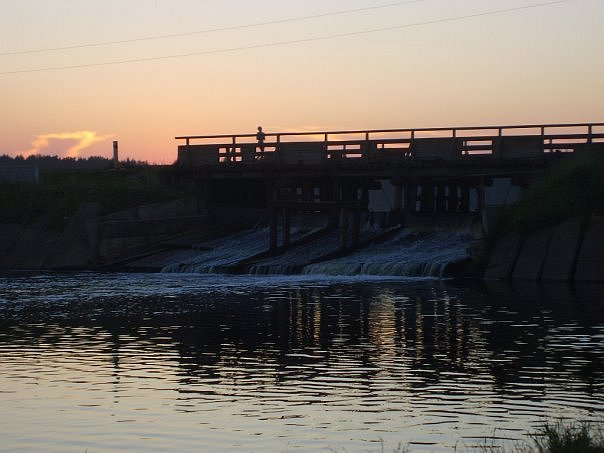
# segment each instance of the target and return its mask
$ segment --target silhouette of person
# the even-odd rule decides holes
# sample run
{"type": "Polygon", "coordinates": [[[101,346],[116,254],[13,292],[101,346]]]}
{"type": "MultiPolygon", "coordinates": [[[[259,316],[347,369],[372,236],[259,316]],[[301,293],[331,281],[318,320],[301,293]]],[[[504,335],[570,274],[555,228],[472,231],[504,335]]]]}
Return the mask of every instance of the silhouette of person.
{"type": "Polygon", "coordinates": [[[261,126],[258,126],[258,131],[256,135],[256,137],[258,144],[258,149],[259,147],[261,153],[264,153],[264,143],[266,136],[264,132],[263,131],[261,126]]]}

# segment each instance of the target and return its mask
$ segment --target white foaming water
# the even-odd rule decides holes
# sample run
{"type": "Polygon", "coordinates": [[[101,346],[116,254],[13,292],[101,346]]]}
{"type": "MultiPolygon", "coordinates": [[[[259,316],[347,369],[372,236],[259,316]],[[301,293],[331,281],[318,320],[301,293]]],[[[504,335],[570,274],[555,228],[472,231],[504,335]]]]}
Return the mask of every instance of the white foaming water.
{"type": "MultiPolygon", "coordinates": [[[[193,251],[198,252],[193,256],[188,256],[182,259],[178,259],[162,268],[162,272],[169,273],[224,273],[229,266],[234,266],[269,249],[269,229],[265,227],[246,231],[223,238],[205,242],[193,247],[193,251]]],[[[316,228],[291,228],[291,238],[295,240],[319,230],[316,228]]]]}
{"type": "Polygon", "coordinates": [[[462,261],[468,257],[468,246],[471,240],[471,234],[465,230],[460,231],[424,232],[403,231],[391,240],[368,247],[356,253],[337,259],[309,265],[302,271],[306,274],[347,275],[383,275],[443,277],[446,267],[451,264],[462,261]]]}
{"type": "Polygon", "coordinates": [[[291,249],[280,255],[267,258],[259,261],[250,266],[249,273],[254,274],[288,274],[299,273],[303,267],[314,259],[318,259],[326,254],[338,251],[338,232],[331,232],[306,244],[291,249]]]}
{"type": "Polygon", "coordinates": [[[250,230],[224,238],[208,242],[198,246],[198,254],[185,260],[172,263],[163,268],[161,272],[192,273],[210,273],[221,272],[221,267],[234,265],[241,261],[264,251],[268,248],[268,239],[269,235],[267,227],[262,229],[250,230]]]}
{"type": "MultiPolygon", "coordinates": [[[[295,247],[283,254],[261,260],[249,267],[249,274],[284,274],[301,273],[309,275],[367,275],[390,276],[427,277],[442,278],[448,265],[462,261],[468,257],[468,246],[472,238],[468,230],[425,232],[402,231],[395,237],[382,243],[371,245],[360,251],[344,257],[312,264],[307,263],[338,250],[338,232],[329,233],[306,244],[295,247]]],[[[233,266],[268,249],[268,230],[264,228],[244,232],[236,235],[203,244],[196,255],[164,267],[163,272],[195,273],[223,273],[228,266],[233,266]]]]}

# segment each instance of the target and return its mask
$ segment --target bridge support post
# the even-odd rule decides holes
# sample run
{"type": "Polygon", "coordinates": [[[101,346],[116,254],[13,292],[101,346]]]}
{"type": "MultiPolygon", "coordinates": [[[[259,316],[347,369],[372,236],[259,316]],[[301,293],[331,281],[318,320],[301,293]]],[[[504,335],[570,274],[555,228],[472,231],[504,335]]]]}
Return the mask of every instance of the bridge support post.
{"type": "Polygon", "coordinates": [[[434,186],[431,184],[423,184],[421,187],[421,206],[420,208],[421,212],[434,212],[434,186]]]}
{"type": "Polygon", "coordinates": [[[302,200],[307,201],[314,201],[314,186],[310,183],[304,183],[302,187],[302,200]]]}
{"type": "Polygon", "coordinates": [[[369,207],[369,188],[367,183],[365,182],[363,185],[362,189],[361,200],[361,207],[364,211],[368,211],[369,207]]]}
{"type": "Polygon", "coordinates": [[[405,200],[404,205],[404,210],[405,216],[410,214],[416,211],[417,192],[417,188],[414,184],[410,183],[405,183],[404,196],[405,200]]]}
{"type": "Polygon", "coordinates": [[[360,208],[357,202],[353,209],[353,218],[352,241],[352,246],[355,247],[359,245],[360,239],[360,208]]]}
{"type": "MultiPolygon", "coordinates": [[[[328,196],[328,200],[337,202],[341,201],[341,192],[342,190],[340,181],[336,180],[331,182],[327,189],[330,192],[328,196]]],[[[334,209],[330,210],[328,220],[328,227],[332,228],[336,228],[339,224],[339,213],[335,207],[334,209]]]]}
{"type": "Polygon", "coordinates": [[[348,213],[346,208],[343,204],[340,208],[339,223],[339,245],[340,249],[344,249],[347,247],[348,239],[348,213]]]}
{"type": "Polygon", "coordinates": [[[267,189],[268,197],[267,203],[269,219],[269,248],[272,252],[277,248],[278,240],[278,234],[277,213],[276,208],[274,203],[276,198],[275,187],[271,184],[267,184],[267,189]]]}
{"type": "Polygon", "coordinates": [[[205,178],[203,179],[199,179],[195,180],[196,193],[197,197],[198,209],[204,209],[208,208],[211,197],[210,186],[207,179],[205,178]]]}
{"type": "Polygon", "coordinates": [[[291,237],[291,227],[290,214],[290,210],[286,208],[283,208],[282,213],[282,243],[284,246],[289,245],[291,237]]]}
{"type": "Polygon", "coordinates": [[[272,251],[276,249],[278,241],[277,232],[277,217],[276,213],[275,208],[271,207],[269,210],[269,249],[272,251]]]}
{"type": "Polygon", "coordinates": [[[454,184],[449,184],[448,188],[449,190],[447,201],[447,212],[451,213],[458,212],[458,205],[459,201],[458,194],[458,186],[454,184]]]}
{"type": "Polygon", "coordinates": [[[468,184],[462,184],[461,189],[460,211],[461,212],[465,212],[463,213],[469,212],[470,204],[470,188],[466,185],[468,184]]]}
{"type": "Polygon", "coordinates": [[[485,186],[484,181],[484,177],[481,177],[478,185],[476,189],[477,191],[477,195],[479,206],[479,210],[481,217],[481,224],[483,237],[488,235],[489,230],[488,223],[488,219],[486,205],[485,186]]]}
{"type": "Polygon", "coordinates": [[[403,199],[403,185],[399,183],[394,185],[394,195],[393,218],[393,223],[400,225],[402,221],[403,199]]]}
{"type": "Polygon", "coordinates": [[[436,195],[436,212],[437,212],[441,213],[446,211],[446,192],[445,185],[441,184],[437,184],[436,195]]]}

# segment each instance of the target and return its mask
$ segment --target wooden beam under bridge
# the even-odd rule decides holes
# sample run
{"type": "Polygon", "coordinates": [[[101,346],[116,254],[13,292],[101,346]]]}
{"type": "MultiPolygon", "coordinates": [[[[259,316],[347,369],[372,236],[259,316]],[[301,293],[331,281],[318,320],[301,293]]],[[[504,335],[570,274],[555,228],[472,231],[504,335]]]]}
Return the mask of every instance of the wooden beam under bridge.
{"type": "Polygon", "coordinates": [[[339,233],[339,243],[340,249],[357,246],[360,240],[360,215],[363,203],[361,200],[353,201],[307,201],[285,200],[273,200],[269,205],[270,250],[275,250],[278,246],[278,217],[281,217],[282,242],[284,246],[288,246],[291,238],[291,215],[295,212],[336,212],[338,221],[337,226],[339,233]],[[351,212],[353,220],[350,245],[349,242],[349,227],[348,220],[351,212]]]}

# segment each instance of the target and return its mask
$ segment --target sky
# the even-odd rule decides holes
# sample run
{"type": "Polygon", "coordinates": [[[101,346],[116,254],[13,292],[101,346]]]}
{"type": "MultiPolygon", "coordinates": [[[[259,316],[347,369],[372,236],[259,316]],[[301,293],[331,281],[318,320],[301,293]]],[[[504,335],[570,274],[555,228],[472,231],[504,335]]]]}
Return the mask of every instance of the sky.
{"type": "Polygon", "coordinates": [[[604,0],[306,0],[0,0],[0,154],[17,155],[43,154],[75,157],[112,156],[112,140],[119,140],[120,157],[169,165],[176,159],[177,135],[253,133],[260,124],[266,132],[353,129],[370,129],[590,122],[604,122],[604,0]]]}

